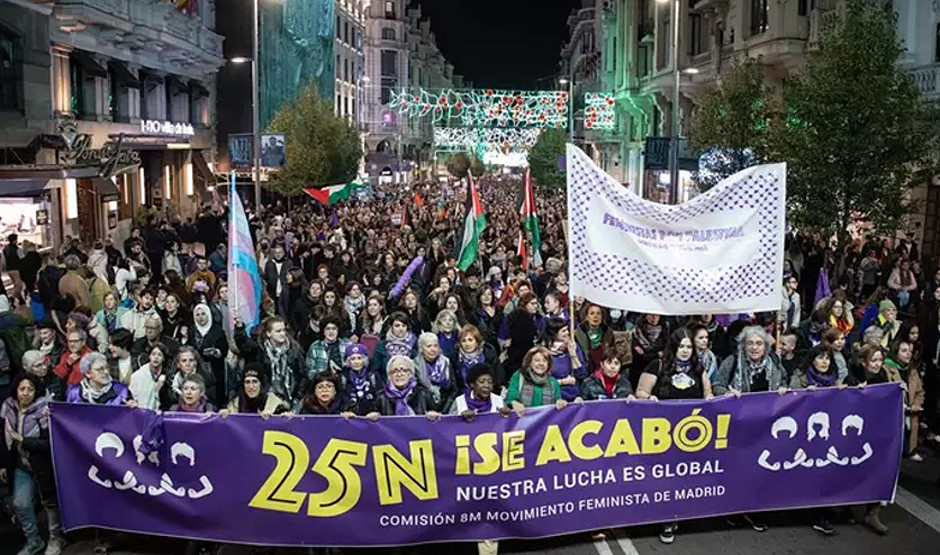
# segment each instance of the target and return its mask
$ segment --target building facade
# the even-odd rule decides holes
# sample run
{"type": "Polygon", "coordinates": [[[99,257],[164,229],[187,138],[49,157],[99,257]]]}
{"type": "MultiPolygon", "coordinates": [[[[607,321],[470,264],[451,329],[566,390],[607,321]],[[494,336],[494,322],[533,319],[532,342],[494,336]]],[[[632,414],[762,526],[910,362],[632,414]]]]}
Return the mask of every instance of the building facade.
{"type": "MultiPolygon", "coordinates": [[[[207,161],[213,159],[215,74],[222,63],[222,38],[214,32],[215,0],[193,0],[180,9],[172,2],[136,2],[132,0],[83,0],[34,4],[24,2],[0,4],[0,47],[5,61],[0,72],[0,127],[2,132],[0,170],[1,211],[17,204],[20,221],[37,223],[30,236],[49,246],[68,236],[81,238],[85,243],[111,235],[119,238],[130,226],[131,217],[151,207],[163,207],[182,216],[191,215],[214,180],[207,161]]],[[[10,214],[0,214],[0,222],[8,222],[10,214]]]]}
{"type": "Polygon", "coordinates": [[[347,118],[358,125],[361,121],[363,95],[365,56],[365,22],[370,0],[335,0],[335,36],[334,43],[335,67],[335,94],[334,109],[336,114],[347,118]]]}
{"type": "Polygon", "coordinates": [[[430,20],[422,17],[420,7],[407,7],[404,0],[373,0],[369,8],[369,15],[366,26],[366,58],[364,127],[365,131],[366,170],[371,179],[382,179],[398,182],[405,182],[430,177],[434,166],[433,123],[427,118],[402,118],[390,106],[393,95],[406,90],[462,88],[466,85],[437,47],[430,20]]]}

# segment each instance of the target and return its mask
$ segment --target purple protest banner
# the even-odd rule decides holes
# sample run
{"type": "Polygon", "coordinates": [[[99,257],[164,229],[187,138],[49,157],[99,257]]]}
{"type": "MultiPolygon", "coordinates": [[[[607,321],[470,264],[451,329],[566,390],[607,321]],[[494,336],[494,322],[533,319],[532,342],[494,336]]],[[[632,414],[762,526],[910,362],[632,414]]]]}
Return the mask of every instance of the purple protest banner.
{"type": "Polygon", "coordinates": [[[94,527],[224,542],[271,545],[380,546],[506,538],[532,538],[612,527],[756,511],[892,501],[900,464],[903,413],[901,388],[893,384],[859,389],[760,394],[702,402],[599,402],[528,411],[524,417],[484,415],[469,423],[456,416],[432,423],[421,417],[345,421],[338,417],[261,418],[254,416],[207,417],[154,413],[119,407],[55,404],[52,409],[52,441],[61,510],[66,529],[94,527]],[[146,455],[139,448],[157,438],[159,449],[146,455]]]}

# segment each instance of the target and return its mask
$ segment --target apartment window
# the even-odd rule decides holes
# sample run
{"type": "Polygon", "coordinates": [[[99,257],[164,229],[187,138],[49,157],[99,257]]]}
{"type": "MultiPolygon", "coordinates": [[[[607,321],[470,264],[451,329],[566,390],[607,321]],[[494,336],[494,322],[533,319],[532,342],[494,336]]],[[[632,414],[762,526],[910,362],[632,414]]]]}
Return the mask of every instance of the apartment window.
{"type": "Polygon", "coordinates": [[[657,61],[657,68],[661,69],[666,67],[671,63],[672,57],[671,49],[672,43],[672,38],[671,21],[667,19],[662,22],[662,33],[660,41],[660,50],[659,48],[660,55],[657,61]]]}
{"type": "Polygon", "coordinates": [[[636,69],[638,78],[642,78],[648,75],[649,71],[649,58],[648,47],[645,45],[639,45],[637,51],[637,60],[636,69]]]}
{"type": "Polygon", "coordinates": [[[386,19],[396,19],[395,1],[391,0],[386,0],[385,5],[385,15],[386,19]]]}
{"type": "Polygon", "coordinates": [[[344,40],[347,44],[351,44],[350,37],[349,29],[349,25],[348,21],[344,21],[343,28],[343,32],[344,40]]]}
{"type": "Polygon", "coordinates": [[[19,37],[0,28],[0,110],[20,110],[20,77],[22,64],[19,37]]]}
{"type": "Polygon", "coordinates": [[[381,33],[381,38],[385,40],[396,41],[396,29],[389,27],[383,27],[381,33]]]}
{"type": "Polygon", "coordinates": [[[751,0],[751,35],[754,36],[766,32],[769,26],[769,6],[770,0],[751,0]]]}
{"type": "Polygon", "coordinates": [[[344,61],[344,69],[345,81],[350,82],[351,82],[351,65],[348,59],[344,61]]]}
{"type": "Polygon", "coordinates": [[[75,116],[80,118],[84,115],[85,101],[85,73],[82,65],[73,59],[69,65],[70,77],[71,101],[71,110],[75,116]]]}
{"type": "Polygon", "coordinates": [[[109,67],[108,72],[108,82],[109,86],[108,101],[108,108],[112,121],[119,121],[121,116],[119,106],[119,101],[121,90],[115,70],[109,67]]]}
{"type": "Polygon", "coordinates": [[[798,0],[798,16],[807,16],[808,12],[809,0],[798,0]]]}
{"type": "Polygon", "coordinates": [[[940,62],[940,23],[937,23],[936,28],[936,34],[935,55],[935,62],[940,62]]]}
{"type": "Polygon", "coordinates": [[[339,15],[337,15],[335,21],[335,32],[338,37],[341,27],[341,19],[339,15]]]}
{"type": "Polygon", "coordinates": [[[704,36],[702,25],[702,18],[700,14],[690,14],[689,21],[690,36],[688,54],[694,56],[702,53],[705,51],[704,36]]]}
{"type": "Polygon", "coordinates": [[[381,104],[386,105],[391,102],[392,95],[392,91],[394,88],[393,83],[386,83],[384,79],[381,87],[380,100],[381,104]]]}
{"type": "Polygon", "coordinates": [[[398,60],[396,51],[388,50],[381,50],[381,75],[387,77],[393,77],[397,76],[397,62],[398,60]]]}

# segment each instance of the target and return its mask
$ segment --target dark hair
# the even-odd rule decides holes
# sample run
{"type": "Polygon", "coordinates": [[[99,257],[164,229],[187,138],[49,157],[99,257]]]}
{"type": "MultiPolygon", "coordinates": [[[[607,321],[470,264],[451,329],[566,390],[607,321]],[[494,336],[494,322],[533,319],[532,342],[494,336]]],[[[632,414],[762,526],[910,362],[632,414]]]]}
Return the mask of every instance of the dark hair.
{"type": "Polygon", "coordinates": [[[560,318],[552,317],[547,321],[543,330],[540,342],[542,345],[549,346],[554,342],[557,335],[560,331],[567,328],[569,324],[560,318]]]}
{"type": "Polygon", "coordinates": [[[466,376],[466,381],[468,385],[472,384],[483,375],[490,375],[495,381],[496,377],[495,371],[492,366],[484,362],[482,363],[478,363],[473,365],[468,368],[466,376]]]}
{"type": "Polygon", "coordinates": [[[336,326],[337,330],[341,330],[342,327],[339,319],[332,315],[328,315],[323,317],[320,321],[320,329],[325,330],[326,326],[331,324],[336,326]]]}
{"type": "Polygon", "coordinates": [[[240,413],[260,413],[263,409],[267,400],[269,379],[267,367],[264,364],[256,362],[246,363],[241,377],[238,398],[240,413]],[[260,389],[258,397],[253,399],[248,397],[245,392],[244,385],[245,378],[251,373],[257,376],[260,382],[260,389]]]}
{"type": "Polygon", "coordinates": [[[694,339],[700,331],[705,331],[708,336],[709,334],[709,341],[711,344],[711,337],[708,332],[708,328],[703,324],[697,323],[693,323],[687,326],[687,328],[693,341],[693,348],[695,348],[695,344],[694,339]]]}
{"type": "Polygon", "coordinates": [[[692,366],[688,374],[693,377],[701,383],[701,377],[704,373],[704,369],[700,360],[694,351],[694,336],[686,328],[679,328],[670,335],[660,368],[660,374],[657,378],[657,382],[654,390],[657,397],[664,398],[668,398],[668,388],[671,381],[671,376],[675,373],[676,363],[676,354],[683,339],[687,339],[692,343],[693,349],[693,353],[691,358],[692,366]]]}
{"type": "Polygon", "coordinates": [[[622,363],[621,358],[621,354],[614,344],[604,344],[603,350],[602,361],[606,361],[616,359],[622,363]]]}
{"type": "Polygon", "coordinates": [[[45,387],[40,378],[34,374],[28,373],[24,373],[15,377],[12,383],[12,387],[13,397],[15,398],[18,387],[24,381],[29,381],[35,390],[34,402],[45,395],[45,387]]]}
{"type": "Polygon", "coordinates": [[[127,351],[131,351],[133,346],[134,340],[133,334],[128,330],[123,328],[119,328],[112,332],[109,338],[109,343],[127,351]]]}
{"type": "Polygon", "coordinates": [[[399,311],[394,311],[388,318],[388,325],[390,328],[392,324],[397,321],[405,324],[409,329],[411,326],[411,322],[409,316],[403,312],[399,311]]]}

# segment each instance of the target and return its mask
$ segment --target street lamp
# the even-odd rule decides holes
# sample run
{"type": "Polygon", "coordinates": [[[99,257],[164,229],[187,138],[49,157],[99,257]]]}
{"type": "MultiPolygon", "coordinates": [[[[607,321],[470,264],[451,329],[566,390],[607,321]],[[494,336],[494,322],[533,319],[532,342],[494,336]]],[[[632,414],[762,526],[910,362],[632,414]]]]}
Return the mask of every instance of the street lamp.
{"type": "Polygon", "coordinates": [[[558,83],[563,86],[567,86],[568,98],[568,119],[569,141],[574,144],[574,109],[573,86],[573,82],[566,78],[560,78],[558,83]]]}
{"type": "Polygon", "coordinates": [[[254,203],[256,213],[260,214],[261,210],[260,132],[259,85],[259,74],[258,70],[259,50],[259,0],[253,0],[252,33],[252,57],[239,56],[228,60],[234,64],[251,63],[252,97],[252,149],[253,171],[254,203]]]}
{"type": "MultiPolygon", "coordinates": [[[[680,0],[674,0],[672,49],[673,83],[673,94],[670,137],[670,161],[669,165],[670,173],[669,197],[672,204],[678,204],[679,154],[679,143],[680,127],[679,114],[680,92],[680,81],[681,73],[679,67],[680,21],[680,0]]],[[[671,0],[656,0],[661,4],[666,4],[671,0]]]]}

